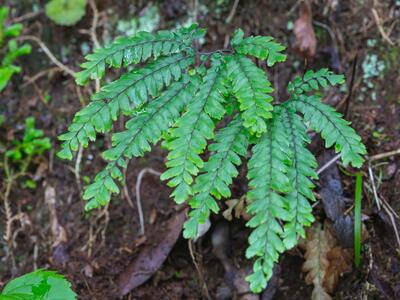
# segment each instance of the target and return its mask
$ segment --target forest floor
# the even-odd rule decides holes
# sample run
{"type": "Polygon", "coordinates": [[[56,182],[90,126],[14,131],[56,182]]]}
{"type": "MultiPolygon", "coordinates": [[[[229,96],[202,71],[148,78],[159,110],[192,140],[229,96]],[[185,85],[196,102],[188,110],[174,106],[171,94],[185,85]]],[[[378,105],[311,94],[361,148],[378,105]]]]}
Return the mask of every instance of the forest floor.
{"type": "MultiPolygon", "coordinates": [[[[75,164],[58,159],[55,154],[60,145],[56,137],[65,131],[74,114],[94,91],[94,85],[78,89],[72,77],[54,66],[38,45],[32,41],[33,52],[18,61],[23,70],[0,95],[0,111],[5,120],[0,129],[0,143],[6,146],[22,134],[25,117],[34,116],[38,125],[52,141],[53,149],[35,161],[29,170],[38,186],[34,189],[24,188],[21,182],[13,187],[10,199],[12,212],[21,217],[13,224],[15,269],[9,260],[0,260],[0,288],[12,277],[40,268],[54,269],[67,276],[80,299],[117,299],[127,277],[134,276],[128,266],[137,256],[166,245],[173,247],[161,268],[150,271],[151,279],[128,293],[123,299],[278,299],[310,299],[313,286],[306,283],[302,266],[304,262],[304,250],[300,247],[283,255],[267,291],[255,298],[245,293],[242,286],[232,281],[248,271],[252,264],[243,257],[249,232],[242,217],[228,221],[222,216],[213,216],[211,229],[189,251],[188,242],[179,236],[176,243],[163,239],[181,227],[173,225],[180,213],[169,196],[170,190],[154,174],[142,172],[148,168],[162,172],[166,152],[158,147],[144,157],[131,162],[126,175],[128,193],[133,201],[132,206],[124,193],[104,209],[86,213],[79,189],[105,165],[99,153],[111,142],[107,135],[82,152],[79,174],[75,164]],[[144,236],[140,236],[135,186],[140,172],[143,176],[140,189],[146,230],[144,236]],[[222,250],[233,266],[235,277],[225,271],[226,261],[220,259],[222,250]],[[212,241],[218,238],[229,248],[219,249],[212,241]],[[57,200],[54,207],[49,199],[53,191],[57,200]]],[[[335,0],[313,1],[312,20],[317,40],[316,55],[306,62],[294,49],[295,37],[292,29],[299,16],[299,1],[238,1],[237,8],[230,0],[210,1],[169,0],[163,1],[124,1],[96,0],[99,17],[95,32],[101,44],[105,43],[143,21],[149,9],[156,6],[156,29],[168,29],[195,19],[208,31],[202,47],[205,51],[222,48],[237,26],[249,35],[271,35],[287,46],[288,61],[268,71],[277,99],[287,99],[286,84],[296,74],[301,74],[306,66],[314,69],[325,67],[346,74],[347,90],[336,90],[326,95],[326,101],[344,113],[362,137],[371,158],[383,154],[383,159],[373,159],[361,169],[364,178],[362,212],[364,233],[360,268],[355,268],[351,257],[345,272],[338,274],[331,294],[334,299],[400,299],[400,246],[396,236],[400,223],[396,213],[400,215],[400,155],[384,155],[400,148],[400,1],[345,1],[335,0]],[[373,182],[376,187],[381,209],[377,205],[373,190],[373,182]],[[225,22],[231,13],[231,23],[225,22]]],[[[23,35],[37,36],[62,63],[77,71],[87,51],[92,48],[90,30],[94,11],[88,5],[86,16],[73,27],[56,26],[43,13],[44,1],[19,1],[5,0],[5,4],[13,8],[13,17],[24,24],[23,35]]],[[[346,205],[346,214],[351,216],[355,185],[354,171],[333,165],[321,179],[316,190],[318,201],[314,209],[318,222],[324,224],[329,216],[326,197],[341,197],[346,205]],[[341,188],[338,195],[325,194],[332,180],[337,180],[341,188]]],[[[232,187],[234,199],[240,199],[247,191],[244,169],[232,187]]],[[[332,156],[332,152],[322,150],[320,140],[313,139],[312,147],[322,165],[332,156]]],[[[4,211],[0,210],[0,232],[4,232],[4,211]]],[[[2,242],[0,258],[4,257],[6,252],[2,242]]],[[[228,207],[221,202],[222,211],[228,207]]]]}

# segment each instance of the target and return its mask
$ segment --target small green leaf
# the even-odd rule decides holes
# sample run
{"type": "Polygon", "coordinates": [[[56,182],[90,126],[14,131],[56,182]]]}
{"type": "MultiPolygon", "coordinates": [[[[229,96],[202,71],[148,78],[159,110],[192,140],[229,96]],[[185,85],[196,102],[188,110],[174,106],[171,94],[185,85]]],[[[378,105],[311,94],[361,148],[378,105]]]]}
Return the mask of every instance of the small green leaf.
{"type": "Polygon", "coordinates": [[[6,285],[0,295],[0,299],[5,300],[10,299],[16,299],[25,300],[31,299],[52,300],[57,299],[74,300],[76,299],[76,295],[71,288],[71,284],[62,276],[53,271],[37,270],[37,271],[27,274],[12,280],[6,285]]]}
{"type": "Polygon", "coordinates": [[[70,26],[75,24],[85,15],[85,11],[87,0],[50,0],[46,5],[45,10],[46,8],[46,15],[54,22],[59,25],[70,26]]]}

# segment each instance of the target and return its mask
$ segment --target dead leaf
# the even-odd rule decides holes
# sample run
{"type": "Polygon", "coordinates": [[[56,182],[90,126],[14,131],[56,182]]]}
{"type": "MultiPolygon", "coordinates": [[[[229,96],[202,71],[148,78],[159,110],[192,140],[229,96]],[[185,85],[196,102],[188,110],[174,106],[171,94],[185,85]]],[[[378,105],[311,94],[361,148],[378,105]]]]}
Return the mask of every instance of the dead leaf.
{"type": "Polygon", "coordinates": [[[231,200],[226,200],[225,202],[228,207],[227,209],[223,211],[223,217],[229,221],[231,221],[233,218],[233,210],[239,201],[238,199],[229,199],[231,200]]]}
{"type": "Polygon", "coordinates": [[[151,211],[149,219],[149,224],[153,225],[156,222],[158,213],[157,214],[157,209],[153,208],[151,211]]]}
{"type": "Polygon", "coordinates": [[[328,292],[333,293],[339,280],[342,275],[346,273],[351,272],[352,268],[353,255],[353,251],[349,249],[344,249],[339,246],[335,246],[335,247],[327,252],[327,258],[329,263],[326,272],[324,279],[323,285],[328,292]]]}
{"type": "Polygon", "coordinates": [[[310,2],[306,0],[302,2],[300,13],[300,17],[295,21],[294,28],[294,32],[296,39],[294,47],[304,58],[311,59],[315,56],[316,52],[316,45],[317,43],[312,23],[312,17],[311,6],[310,2]]]}
{"type": "Polygon", "coordinates": [[[230,221],[232,220],[233,216],[233,214],[236,219],[242,218],[245,220],[249,220],[250,218],[246,211],[246,209],[247,203],[245,195],[239,199],[232,199],[225,201],[225,202],[228,207],[223,213],[224,218],[230,221]]]}
{"type": "Polygon", "coordinates": [[[342,248],[332,233],[331,223],[325,222],[324,230],[321,228],[321,224],[317,222],[307,231],[307,238],[304,246],[306,250],[304,257],[306,258],[302,268],[303,272],[307,273],[304,281],[308,284],[313,284],[314,288],[312,295],[312,300],[327,300],[331,299],[329,293],[333,293],[341,276],[345,273],[350,272],[351,270],[353,254],[351,250],[342,248]]]}
{"type": "Polygon", "coordinates": [[[157,272],[168,256],[180,235],[182,230],[183,224],[186,218],[186,210],[183,210],[169,219],[161,228],[165,228],[163,232],[159,232],[159,234],[153,236],[150,243],[146,244],[141,250],[137,256],[119,276],[117,280],[117,284],[119,288],[119,292],[121,296],[128,294],[131,290],[139,286],[145,282],[157,272]]]}

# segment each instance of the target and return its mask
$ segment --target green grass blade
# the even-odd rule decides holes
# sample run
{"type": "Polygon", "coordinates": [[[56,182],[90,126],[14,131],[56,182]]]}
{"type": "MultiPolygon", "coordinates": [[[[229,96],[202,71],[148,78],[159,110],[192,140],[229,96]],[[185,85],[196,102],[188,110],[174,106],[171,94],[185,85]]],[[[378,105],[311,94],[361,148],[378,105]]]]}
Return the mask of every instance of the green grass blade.
{"type": "Polygon", "coordinates": [[[362,174],[357,172],[356,177],[355,202],[354,207],[354,258],[356,267],[359,267],[360,263],[361,247],[361,211],[362,189],[362,174]]]}

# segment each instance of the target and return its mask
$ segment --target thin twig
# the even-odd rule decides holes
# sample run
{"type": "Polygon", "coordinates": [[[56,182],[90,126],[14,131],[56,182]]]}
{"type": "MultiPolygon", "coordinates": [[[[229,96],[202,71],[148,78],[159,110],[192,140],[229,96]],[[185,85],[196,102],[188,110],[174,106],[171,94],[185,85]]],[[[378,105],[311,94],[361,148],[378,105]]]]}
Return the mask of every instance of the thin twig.
{"type": "Polygon", "coordinates": [[[123,192],[126,199],[130,207],[132,208],[134,207],[132,199],[130,196],[129,191],[127,187],[126,176],[127,168],[129,167],[127,167],[123,169],[123,177],[124,181],[123,186],[123,192]]]}
{"type": "Polygon", "coordinates": [[[30,12],[21,16],[15,18],[10,21],[11,24],[18,23],[32,19],[43,13],[43,10],[37,10],[39,11],[31,12],[30,12]]]}
{"type": "Polygon", "coordinates": [[[81,146],[80,144],[79,149],[77,155],[76,161],[75,162],[74,173],[76,181],[79,191],[80,195],[82,191],[82,188],[80,178],[80,166],[82,158],[83,148],[82,144],[81,146]]]}
{"type": "Polygon", "coordinates": [[[386,41],[392,46],[396,45],[395,44],[390,38],[387,34],[383,28],[382,23],[382,21],[379,16],[375,8],[372,8],[372,13],[377,26],[378,26],[379,31],[385,41],[386,41]]]}
{"type": "Polygon", "coordinates": [[[375,155],[371,156],[369,159],[370,163],[371,162],[375,160],[378,160],[386,158],[392,156],[396,155],[400,155],[400,147],[399,149],[383,153],[382,153],[375,155]]]}
{"type": "MultiPolygon", "coordinates": [[[[98,10],[96,4],[94,0],[90,0],[89,3],[93,12],[93,16],[92,23],[91,27],[90,32],[91,39],[94,45],[94,48],[100,48],[100,44],[98,40],[96,31],[98,22],[99,15],[98,10]]],[[[96,78],[95,83],[96,92],[99,92],[100,88],[100,79],[96,78]]]]}
{"type": "Polygon", "coordinates": [[[27,81],[22,85],[22,89],[23,88],[28,85],[32,84],[38,80],[42,77],[52,72],[63,71],[61,68],[57,67],[53,67],[46,69],[39,72],[35,75],[31,77],[28,77],[27,81]]]}
{"type": "Polygon", "coordinates": [[[358,53],[359,52],[357,52],[353,61],[351,77],[349,88],[348,96],[345,98],[346,102],[344,112],[344,117],[346,118],[348,115],[350,102],[351,102],[353,94],[354,84],[355,76],[357,71],[358,53]]]}
{"type": "Polygon", "coordinates": [[[385,204],[384,203],[383,207],[390,219],[392,224],[392,226],[394,230],[396,238],[399,248],[400,250],[400,238],[399,233],[397,227],[397,225],[392,213],[391,212],[385,204]]]}
{"type": "MultiPolygon", "coordinates": [[[[334,49],[335,52],[339,54],[338,45],[335,33],[333,31],[329,26],[321,22],[314,20],[313,19],[313,23],[318,26],[326,30],[328,33],[332,41],[334,49]]],[[[340,63],[340,58],[339,60],[339,71],[341,71],[342,67],[340,63]]]]}
{"type": "Polygon", "coordinates": [[[96,30],[98,22],[99,16],[98,10],[96,4],[94,0],[89,0],[89,3],[93,12],[92,26],[91,27],[90,32],[91,38],[93,43],[96,48],[100,48],[100,44],[97,37],[96,30]]]}
{"type": "Polygon", "coordinates": [[[372,187],[373,193],[375,199],[376,205],[377,203],[378,210],[381,210],[381,202],[378,196],[376,187],[375,182],[374,175],[372,170],[371,165],[372,164],[368,163],[368,171],[372,187]]]}
{"type": "Polygon", "coordinates": [[[135,191],[136,191],[136,203],[138,211],[140,224],[140,234],[144,236],[145,231],[145,227],[143,213],[141,202],[140,189],[143,177],[147,172],[156,176],[160,176],[162,174],[161,173],[151,168],[143,168],[139,173],[137,179],[135,191]]]}
{"type": "Polygon", "coordinates": [[[239,0],[235,0],[235,1],[229,14],[228,17],[227,17],[225,22],[229,24],[232,20],[236,12],[239,2],[239,0]]]}
{"type": "Polygon", "coordinates": [[[335,156],[326,163],[320,168],[317,171],[318,176],[320,174],[328,168],[338,160],[341,156],[342,155],[338,154],[335,156]]]}
{"type": "Polygon", "coordinates": [[[57,59],[43,42],[38,38],[34,36],[28,35],[24,36],[22,36],[18,39],[21,41],[26,41],[26,40],[35,42],[41,47],[44,52],[52,62],[64,71],[73,77],[75,76],[75,71],[74,71],[62,63],[57,59]]]}
{"type": "Polygon", "coordinates": [[[193,0],[193,21],[194,23],[198,23],[198,14],[199,0],[193,0]]]}
{"type": "Polygon", "coordinates": [[[192,261],[195,266],[196,269],[199,277],[200,283],[202,287],[203,292],[204,292],[207,299],[211,299],[209,293],[208,288],[205,281],[203,273],[200,268],[197,262],[194,251],[193,246],[193,242],[190,238],[188,241],[188,246],[191,258],[192,258],[192,261]]]}

